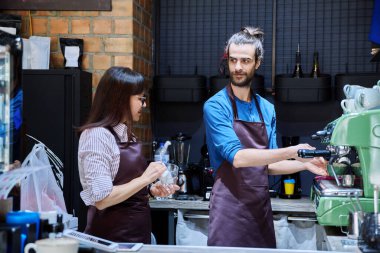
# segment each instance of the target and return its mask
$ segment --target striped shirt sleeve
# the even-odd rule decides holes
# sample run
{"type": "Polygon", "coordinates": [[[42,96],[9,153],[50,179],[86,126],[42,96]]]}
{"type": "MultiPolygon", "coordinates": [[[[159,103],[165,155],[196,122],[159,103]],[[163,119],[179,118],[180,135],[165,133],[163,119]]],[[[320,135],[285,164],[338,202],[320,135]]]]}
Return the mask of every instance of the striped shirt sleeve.
{"type": "Polygon", "coordinates": [[[78,154],[78,161],[80,177],[83,189],[80,195],[86,205],[92,205],[108,196],[111,192],[113,187],[113,181],[118,170],[120,157],[120,152],[113,135],[109,131],[104,128],[93,128],[84,131],[81,135],[79,143],[78,154]]]}

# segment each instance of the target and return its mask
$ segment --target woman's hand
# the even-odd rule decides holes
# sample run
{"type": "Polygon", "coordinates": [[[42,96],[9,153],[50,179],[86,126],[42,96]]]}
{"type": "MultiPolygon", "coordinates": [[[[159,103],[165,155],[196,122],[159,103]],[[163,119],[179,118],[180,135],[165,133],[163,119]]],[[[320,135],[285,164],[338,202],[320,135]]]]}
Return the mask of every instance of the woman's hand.
{"type": "Polygon", "coordinates": [[[320,157],[315,157],[315,158],[308,160],[310,161],[304,162],[304,164],[306,167],[306,169],[313,173],[317,175],[326,176],[328,175],[327,170],[327,162],[324,158],[320,157]]]}
{"type": "Polygon", "coordinates": [[[153,182],[160,177],[162,173],[166,170],[166,166],[161,162],[151,162],[147,168],[141,176],[141,178],[146,182],[146,186],[147,185],[153,182]]]}
{"type": "Polygon", "coordinates": [[[164,185],[159,182],[157,182],[150,187],[150,191],[153,196],[158,197],[165,197],[170,195],[173,194],[181,188],[177,185],[176,184],[164,185]]]}
{"type": "Polygon", "coordinates": [[[8,165],[8,170],[11,170],[16,169],[21,167],[21,162],[19,160],[15,160],[14,163],[8,165]]]}

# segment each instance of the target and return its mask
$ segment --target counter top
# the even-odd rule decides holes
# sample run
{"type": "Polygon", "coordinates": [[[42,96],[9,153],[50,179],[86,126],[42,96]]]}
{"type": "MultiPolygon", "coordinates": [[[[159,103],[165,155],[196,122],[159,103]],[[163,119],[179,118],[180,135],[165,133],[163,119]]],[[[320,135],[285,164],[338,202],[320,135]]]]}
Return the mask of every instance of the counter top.
{"type": "Polygon", "coordinates": [[[327,249],[328,251],[332,251],[351,252],[358,252],[357,241],[357,240],[348,239],[346,236],[327,236],[327,241],[326,239],[327,245],[326,243],[327,249]]]}
{"type": "Polygon", "coordinates": [[[336,227],[332,227],[326,226],[328,227],[323,227],[322,226],[323,230],[321,230],[323,239],[325,243],[326,248],[323,248],[323,249],[336,252],[336,251],[345,252],[361,252],[357,244],[358,242],[357,240],[349,239],[348,237],[341,233],[340,228],[336,227]]]}
{"type": "MultiPolygon", "coordinates": [[[[315,213],[315,207],[313,203],[309,198],[305,197],[300,199],[291,199],[271,198],[271,203],[273,212],[290,212],[315,213]]],[[[156,200],[153,199],[149,201],[151,209],[176,209],[199,210],[209,210],[209,201],[195,200],[191,201],[187,200],[173,200],[175,199],[156,200]]]]}
{"type": "Polygon", "coordinates": [[[142,253],[233,253],[267,253],[284,252],[301,253],[305,252],[310,253],[326,253],[329,251],[318,251],[302,250],[298,250],[290,249],[292,250],[282,249],[271,249],[249,248],[225,247],[218,247],[196,246],[178,246],[156,245],[145,245],[137,252],[142,253]]]}

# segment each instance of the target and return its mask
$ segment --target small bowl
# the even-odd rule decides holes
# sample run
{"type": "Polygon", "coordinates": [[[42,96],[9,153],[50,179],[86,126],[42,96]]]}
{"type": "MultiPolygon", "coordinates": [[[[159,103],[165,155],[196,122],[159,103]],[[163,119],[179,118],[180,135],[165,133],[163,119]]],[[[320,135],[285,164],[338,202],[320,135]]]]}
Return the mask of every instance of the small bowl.
{"type": "Polygon", "coordinates": [[[329,175],[332,176],[334,175],[332,171],[332,167],[334,170],[336,175],[344,175],[346,170],[347,166],[346,164],[336,163],[331,164],[333,165],[328,165],[327,167],[329,175]]]}
{"type": "Polygon", "coordinates": [[[362,175],[361,164],[359,163],[355,163],[351,165],[352,170],[355,175],[356,176],[357,176],[361,177],[362,175]]]}

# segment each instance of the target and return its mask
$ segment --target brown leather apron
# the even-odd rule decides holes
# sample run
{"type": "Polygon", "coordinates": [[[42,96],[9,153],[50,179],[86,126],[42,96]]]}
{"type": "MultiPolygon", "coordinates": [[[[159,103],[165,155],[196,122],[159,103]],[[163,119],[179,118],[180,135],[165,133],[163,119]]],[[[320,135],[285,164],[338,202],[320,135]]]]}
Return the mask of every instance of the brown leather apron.
{"type": "MultiPolygon", "coordinates": [[[[141,242],[147,244],[151,244],[151,221],[150,208],[148,202],[148,191],[146,187],[144,188],[123,202],[99,211],[94,205],[89,207],[87,218],[87,225],[84,233],[86,233],[117,242],[141,242]]],[[[142,144],[138,142],[121,143],[113,129],[111,131],[117,141],[120,151],[120,163],[118,171],[113,182],[114,185],[119,185],[127,183],[143,174],[147,166],[147,162],[142,153],[142,144]]]]}
{"type": "MultiPolygon", "coordinates": [[[[268,171],[267,166],[262,166],[239,168],[235,168],[228,161],[224,161],[217,171],[210,201],[210,215],[208,245],[213,246],[275,248],[276,244],[271,205],[268,186],[268,171]]],[[[260,107],[255,96],[253,96],[260,118],[261,122],[247,122],[238,119],[237,109],[232,90],[230,85],[227,85],[227,91],[233,107],[234,117],[233,128],[244,148],[268,149],[268,138],[265,125],[260,107]]]]}

